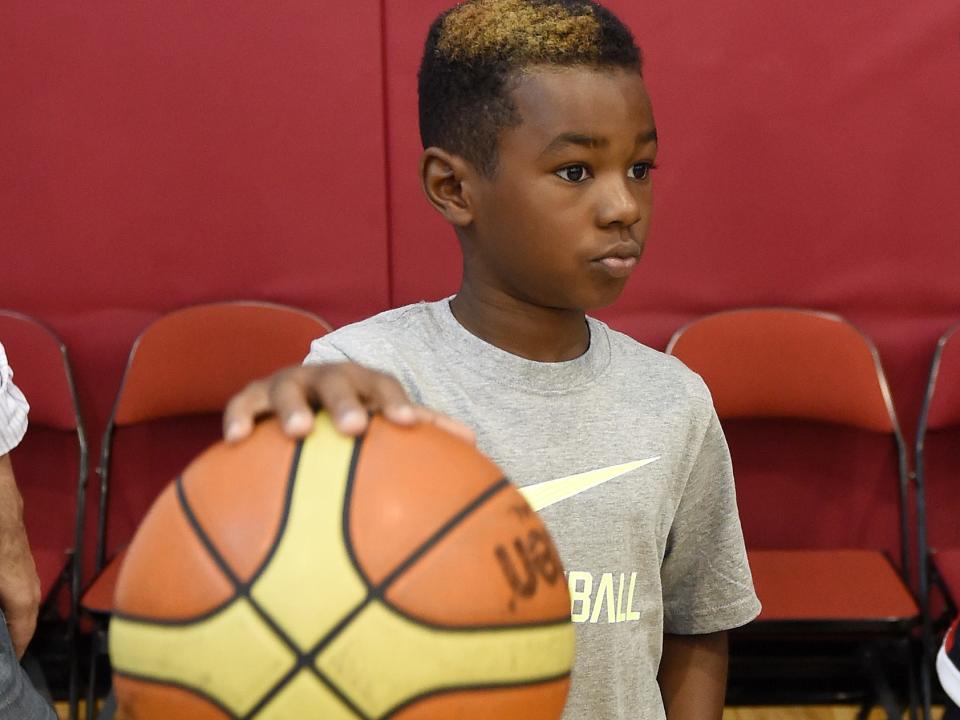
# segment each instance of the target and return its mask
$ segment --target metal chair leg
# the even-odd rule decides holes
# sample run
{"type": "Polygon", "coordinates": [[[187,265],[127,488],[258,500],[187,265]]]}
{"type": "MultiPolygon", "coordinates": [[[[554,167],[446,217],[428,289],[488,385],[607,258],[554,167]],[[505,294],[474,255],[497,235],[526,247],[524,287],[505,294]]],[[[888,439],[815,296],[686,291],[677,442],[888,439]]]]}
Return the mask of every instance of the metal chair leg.
{"type": "Polygon", "coordinates": [[[86,706],[86,720],[95,720],[96,716],[97,672],[97,667],[98,659],[103,649],[105,635],[105,631],[103,625],[99,620],[95,618],[94,623],[94,630],[90,641],[89,666],[86,706]]]}
{"type": "Polygon", "coordinates": [[[867,676],[871,683],[875,704],[883,708],[888,720],[902,720],[902,710],[885,672],[882,649],[883,648],[876,644],[864,649],[862,659],[867,676]]]}
{"type": "Polygon", "coordinates": [[[907,664],[907,668],[909,715],[910,720],[919,720],[919,716],[922,712],[918,689],[918,680],[916,664],[916,657],[913,644],[909,638],[905,638],[901,643],[900,651],[906,659],[907,664]]]}

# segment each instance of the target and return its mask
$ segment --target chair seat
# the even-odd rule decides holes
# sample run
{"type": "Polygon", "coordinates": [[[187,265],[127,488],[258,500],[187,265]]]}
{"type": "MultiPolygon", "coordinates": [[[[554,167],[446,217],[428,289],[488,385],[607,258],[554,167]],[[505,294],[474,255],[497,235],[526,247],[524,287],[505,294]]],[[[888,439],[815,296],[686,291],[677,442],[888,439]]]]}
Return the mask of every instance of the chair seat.
{"type": "Polygon", "coordinates": [[[763,608],[756,624],[791,621],[834,623],[899,623],[915,620],[919,614],[918,606],[896,569],[882,552],[868,550],[757,550],[747,552],[757,593],[763,608]]]}
{"type": "Polygon", "coordinates": [[[114,605],[114,593],[119,573],[127,551],[124,549],[107,563],[84,593],[81,599],[81,606],[90,612],[108,614],[112,613],[114,605]]]}
{"type": "Polygon", "coordinates": [[[938,572],[947,588],[950,597],[956,602],[960,599],[960,548],[948,548],[950,549],[939,550],[931,552],[932,559],[938,572]]]}

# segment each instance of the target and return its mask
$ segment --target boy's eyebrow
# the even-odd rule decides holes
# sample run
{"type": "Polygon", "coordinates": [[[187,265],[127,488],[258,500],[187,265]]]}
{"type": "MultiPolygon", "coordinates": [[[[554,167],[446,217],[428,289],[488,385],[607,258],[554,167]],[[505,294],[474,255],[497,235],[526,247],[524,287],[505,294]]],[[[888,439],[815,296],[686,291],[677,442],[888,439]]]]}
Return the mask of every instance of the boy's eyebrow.
{"type": "MultiPolygon", "coordinates": [[[[598,137],[576,132],[565,132],[555,137],[542,152],[541,156],[556,152],[564,148],[568,145],[573,145],[593,149],[609,145],[609,139],[602,137],[598,137]]],[[[657,132],[655,128],[637,136],[636,146],[640,147],[649,143],[658,141],[657,132]]]]}

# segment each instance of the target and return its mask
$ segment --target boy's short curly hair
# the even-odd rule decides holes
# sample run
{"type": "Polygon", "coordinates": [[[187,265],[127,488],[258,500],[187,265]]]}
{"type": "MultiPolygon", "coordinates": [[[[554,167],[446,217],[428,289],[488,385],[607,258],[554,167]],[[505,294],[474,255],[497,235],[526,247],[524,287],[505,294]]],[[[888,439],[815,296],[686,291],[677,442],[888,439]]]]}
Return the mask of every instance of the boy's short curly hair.
{"type": "Polygon", "coordinates": [[[468,159],[479,171],[490,176],[496,170],[498,138],[503,128],[518,125],[521,119],[510,95],[510,84],[519,70],[532,65],[615,67],[641,71],[641,54],[629,29],[611,12],[591,0],[467,0],[439,15],[430,28],[419,73],[419,115],[421,139],[424,147],[437,146],[468,159]]]}

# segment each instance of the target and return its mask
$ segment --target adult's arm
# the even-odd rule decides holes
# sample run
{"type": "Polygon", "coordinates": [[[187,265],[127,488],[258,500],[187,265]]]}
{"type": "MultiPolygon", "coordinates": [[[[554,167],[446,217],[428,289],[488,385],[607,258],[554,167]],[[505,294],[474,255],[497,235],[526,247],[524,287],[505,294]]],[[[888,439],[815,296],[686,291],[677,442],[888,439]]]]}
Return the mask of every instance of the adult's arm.
{"type": "Polygon", "coordinates": [[[15,482],[9,454],[5,454],[0,457],[0,607],[5,615],[12,642],[18,658],[22,656],[35,631],[40,598],[40,584],[35,565],[30,549],[23,520],[23,502],[15,482]]]}
{"type": "Polygon", "coordinates": [[[22,656],[35,630],[40,596],[40,587],[35,565],[29,546],[23,520],[23,502],[15,482],[9,454],[19,443],[26,431],[29,406],[23,394],[13,383],[13,372],[8,364],[3,345],[0,343],[0,607],[5,615],[12,642],[18,658],[22,656]]]}

